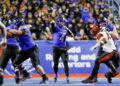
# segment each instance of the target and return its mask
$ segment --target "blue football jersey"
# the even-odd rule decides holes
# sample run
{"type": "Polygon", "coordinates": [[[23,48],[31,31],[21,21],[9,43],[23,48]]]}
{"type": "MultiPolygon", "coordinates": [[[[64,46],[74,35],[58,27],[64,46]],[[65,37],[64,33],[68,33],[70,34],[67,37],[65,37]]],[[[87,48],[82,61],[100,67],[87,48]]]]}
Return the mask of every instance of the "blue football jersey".
{"type": "MultiPolygon", "coordinates": [[[[19,46],[18,42],[17,42],[16,38],[10,38],[8,39],[7,40],[7,45],[19,46]]],[[[6,28],[10,29],[14,29],[14,24],[11,24],[11,25],[6,28]]]]}
{"type": "Polygon", "coordinates": [[[56,29],[54,33],[53,34],[53,45],[56,47],[65,47],[66,45],[66,41],[67,31],[63,29],[59,28],[61,27],[56,26],[56,29]]]}
{"type": "Polygon", "coordinates": [[[32,38],[31,33],[29,29],[30,28],[28,28],[24,25],[22,26],[21,27],[20,25],[19,30],[25,30],[29,33],[26,35],[19,36],[18,40],[19,42],[19,44],[22,50],[25,51],[30,49],[34,47],[35,45],[35,43],[32,38]]]}

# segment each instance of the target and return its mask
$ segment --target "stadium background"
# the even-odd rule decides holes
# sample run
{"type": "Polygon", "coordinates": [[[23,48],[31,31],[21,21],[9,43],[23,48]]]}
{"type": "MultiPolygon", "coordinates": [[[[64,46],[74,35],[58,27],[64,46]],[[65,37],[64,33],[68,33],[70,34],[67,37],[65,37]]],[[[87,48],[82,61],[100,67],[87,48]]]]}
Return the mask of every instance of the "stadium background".
{"type": "MultiPolygon", "coordinates": [[[[120,1],[118,0],[1,0],[0,3],[0,20],[7,26],[9,26],[16,16],[20,16],[23,21],[26,24],[32,25],[33,26],[29,29],[31,30],[33,39],[35,40],[38,45],[39,49],[39,56],[41,64],[45,70],[47,75],[53,77],[54,71],[53,73],[52,64],[53,66],[52,59],[52,36],[50,22],[51,21],[53,20],[60,14],[66,18],[67,24],[67,25],[72,32],[73,32],[76,37],[75,39],[71,38],[68,36],[67,38],[70,48],[68,52],[69,54],[69,60],[70,76],[72,77],[86,77],[86,75],[91,73],[94,63],[95,57],[96,59],[97,50],[91,51],[88,49],[95,44],[95,38],[91,33],[90,25],[92,24],[96,24],[96,23],[100,16],[98,15],[105,15],[102,17],[106,18],[111,17],[114,24],[117,28],[119,35],[120,33],[120,5],[120,1]]],[[[37,74],[31,64],[30,60],[29,59],[23,63],[28,71],[36,77],[40,77],[35,75],[37,74]]],[[[11,61],[10,61],[4,73],[6,75],[13,75],[14,73],[13,68],[11,65],[11,61]]],[[[101,68],[99,73],[102,74],[108,71],[108,68],[103,64],[102,63],[101,68]]],[[[62,63],[60,59],[59,70],[59,74],[64,74],[63,64],[62,63]]],[[[120,51],[120,47],[118,44],[118,50],[120,51]]],[[[14,77],[12,76],[5,76],[8,77],[14,77]]],[[[65,77],[63,76],[61,75],[61,77],[65,77]]]]}

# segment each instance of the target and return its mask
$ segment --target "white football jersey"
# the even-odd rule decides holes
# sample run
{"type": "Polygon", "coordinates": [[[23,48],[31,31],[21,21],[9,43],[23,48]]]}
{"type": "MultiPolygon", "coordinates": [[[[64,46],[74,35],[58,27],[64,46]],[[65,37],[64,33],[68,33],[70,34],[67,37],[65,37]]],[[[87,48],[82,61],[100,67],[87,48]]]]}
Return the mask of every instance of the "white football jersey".
{"type": "Polygon", "coordinates": [[[0,37],[0,45],[3,45],[1,44],[6,43],[6,28],[4,24],[0,21],[0,30],[1,28],[0,37]]]}
{"type": "Polygon", "coordinates": [[[111,36],[109,32],[105,31],[101,32],[100,31],[97,35],[97,39],[99,42],[102,41],[103,38],[105,38],[107,42],[102,45],[103,51],[110,53],[111,52],[114,50],[116,50],[116,47],[111,36]]]}

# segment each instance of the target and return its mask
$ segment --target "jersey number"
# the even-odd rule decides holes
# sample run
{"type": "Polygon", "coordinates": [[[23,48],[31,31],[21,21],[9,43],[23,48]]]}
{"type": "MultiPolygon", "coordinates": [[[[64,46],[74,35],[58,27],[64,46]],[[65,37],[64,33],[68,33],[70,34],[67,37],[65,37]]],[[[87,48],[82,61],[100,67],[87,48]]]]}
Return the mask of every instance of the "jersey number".
{"type": "Polygon", "coordinates": [[[64,41],[65,34],[62,34],[62,35],[59,40],[62,42],[64,41]]]}

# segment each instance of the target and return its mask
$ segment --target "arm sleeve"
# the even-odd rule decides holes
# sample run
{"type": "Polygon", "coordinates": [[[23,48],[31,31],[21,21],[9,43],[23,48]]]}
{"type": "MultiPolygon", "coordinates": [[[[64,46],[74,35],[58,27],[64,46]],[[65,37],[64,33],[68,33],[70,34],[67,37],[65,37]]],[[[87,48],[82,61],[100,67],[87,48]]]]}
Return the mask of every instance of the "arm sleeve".
{"type": "Polygon", "coordinates": [[[51,23],[52,28],[52,32],[55,32],[56,30],[55,23],[51,23]]]}
{"type": "Polygon", "coordinates": [[[73,34],[71,30],[67,29],[67,31],[69,35],[73,36],[73,34]]]}

